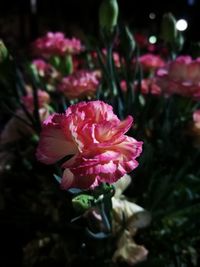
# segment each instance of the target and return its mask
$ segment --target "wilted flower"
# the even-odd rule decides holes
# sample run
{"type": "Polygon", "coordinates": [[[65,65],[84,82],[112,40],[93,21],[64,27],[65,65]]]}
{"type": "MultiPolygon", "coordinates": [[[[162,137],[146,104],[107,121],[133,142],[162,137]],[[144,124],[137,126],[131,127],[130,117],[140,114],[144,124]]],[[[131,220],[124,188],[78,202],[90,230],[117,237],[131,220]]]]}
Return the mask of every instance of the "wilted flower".
{"type": "Polygon", "coordinates": [[[63,78],[59,86],[58,87],[61,92],[63,92],[66,97],[70,99],[82,98],[88,96],[92,96],[94,95],[99,84],[99,80],[97,78],[97,74],[94,70],[93,72],[84,70],[80,70],[68,76],[63,78]]]}
{"type": "Polygon", "coordinates": [[[137,232],[138,228],[142,228],[147,226],[150,222],[151,218],[149,213],[141,207],[125,198],[122,194],[124,190],[128,187],[131,181],[131,177],[128,175],[126,175],[114,184],[115,190],[115,194],[112,198],[112,209],[113,217],[112,215],[113,220],[112,224],[113,228],[113,234],[120,234],[120,236],[117,240],[117,248],[112,258],[113,262],[125,262],[130,265],[134,265],[139,262],[145,260],[148,253],[147,249],[143,246],[136,244],[133,238],[137,232]]]}
{"type": "Polygon", "coordinates": [[[157,73],[156,74],[156,82],[162,89],[164,93],[169,94],[178,94],[183,96],[187,96],[191,97],[198,98],[200,97],[200,58],[195,59],[197,60],[191,60],[193,59],[189,56],[180,56],[175,59],[175,60],[170,62],[165,68],[158,69],[157,73]]]}
{"type": "Polygon", "coordinates": [[[57,162],[67,156],[71,156],[71,158],[62,164],[64,171],[61,183],[61,188],[66,189],[74,187],[79,188],[92,188],[103,182],[114,183],[125,174],[135,169],[138,165],[136,159],[140,154],[142,150],[142,142],[139,142],[133,138],[125,135],[131,126],[133,121],[132,117],[128,116],[124,121],[120,121],[113,111],[111,106],[101,101],[91,101],[89,102],[81,102],[68,108],[64,114],[53,114],[44,122],[39,144],[37,151],[37,158],[42,162],[48,164],[52,164],[57,162]]]}
{"type": "Polygon", "coordinates": [[[125,230],[121,236],[117,243],[117,249],[114,254],[112,260],[115,262],[124,262],[131,266],[132,266],[140,262],[145,260],[148,254],[148,250],[143,246],[136,244],[128,230],[125,230]]]}
{"type": "Polygon", "coordinates": [[[64,34],[60,32],[52,33],[54,32],[48,32],[45,36],[37,39],[33,44],[33,50],[34,54],[48,58],[52,56],[61,56],[69,54],[71,55],[80,53],[82,51],[83,47],[81,44],[80,40],[73,38],[71,39],[65,38],[64,34]]]}

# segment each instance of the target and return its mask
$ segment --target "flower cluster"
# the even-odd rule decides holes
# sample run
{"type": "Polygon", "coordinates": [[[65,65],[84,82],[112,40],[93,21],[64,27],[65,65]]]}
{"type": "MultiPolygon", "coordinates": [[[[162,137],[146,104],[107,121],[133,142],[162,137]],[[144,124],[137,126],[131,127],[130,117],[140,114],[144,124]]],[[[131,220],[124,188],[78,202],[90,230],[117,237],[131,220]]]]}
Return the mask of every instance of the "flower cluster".
{"type": "Polygon", "coordinates": [[[83,47],[78,39],[74,38],[70,39],[66,38],[63,33],[59,32],[53,33],[54,32],[49,32],[43,37],[39,38],[34,42],[33,47],[33,51],[35,55],[41,55],[45,58],[49,58],[49,57],[57,55],[58,56],[62,56],[66,54],[70,54],[71,55],[80,53],[83,49],[83,47]]]}

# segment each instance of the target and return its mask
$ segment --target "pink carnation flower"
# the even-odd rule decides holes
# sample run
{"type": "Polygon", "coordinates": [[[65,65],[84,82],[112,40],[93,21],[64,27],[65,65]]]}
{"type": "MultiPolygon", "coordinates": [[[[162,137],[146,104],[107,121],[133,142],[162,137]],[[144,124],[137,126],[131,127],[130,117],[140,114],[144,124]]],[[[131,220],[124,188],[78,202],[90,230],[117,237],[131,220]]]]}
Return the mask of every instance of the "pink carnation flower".
{"type": "Polygon", "coordinates": [[[64,93],[67,98],[71,99],[82,98],[86,96],[92,96],[94,95],[99,84],[99,80],[97,78],[97,72],[91,72],[84,70],[80,70],[82,71],[77,71],[74,73],[62,79],[61,83],[58,87],[59,90],[64,93]]]}
{"type": "Polygon", "coordinates": [[[158,68],[163,67],[165,64],[165,62],[160,58],[161,57],[153,54],[146,54],[142,55],[139,59],[139,63],[140,62],[144,70],[148,71],[157,69],[158,68]]]}
{"type": "Polygon", "coordinates": [[[125,174],[135,169],[138,165],[136,159],[140,154],[142,150],[142,142],[139,142],[133,138],[125,135],[131,126],[133,121],[132,117],[128,116],[124,121],[120,121],[113,111],[111,106],[101,101],[92,101],[88,102],[81,102],[71,106],[67,109],[65,114],[53,114],[44,122],[37,151],[37,156],[38,160],[46,164],[52,164],[62,159],[69,154],[71,158],[61,165],[64,169],[61,185],[62,189],[74,188],[92,188],[103,182],[114,183],[125,174]]]}
{"type": "Polygon", "coordinates": [[[177,60],[172,61],[164,68],[159,69],[156,74],[156,76],[157,84],[161,87],[164,92],[171,95],[172,94],[179,94],[179,95],[192,97],[199,98],[200,96],[200,58],[194,60],[189,56],[181,56],[177,58],[175,59],[177,60]]]}
{"type": "Polygon", "coordinates": [[[64,34],[60,32],[52,33],[53,32],[48,32],[45,36],[37,39],[33,44],[33,46],[34,54],[42,56],[46,58],[48,58],[55,55],[62,56],[66,54],[71,54],[71,55],[80,53],[81,52],[83,48],[79,39],[73,38],[71,39],[65,38],[64,34]]]}

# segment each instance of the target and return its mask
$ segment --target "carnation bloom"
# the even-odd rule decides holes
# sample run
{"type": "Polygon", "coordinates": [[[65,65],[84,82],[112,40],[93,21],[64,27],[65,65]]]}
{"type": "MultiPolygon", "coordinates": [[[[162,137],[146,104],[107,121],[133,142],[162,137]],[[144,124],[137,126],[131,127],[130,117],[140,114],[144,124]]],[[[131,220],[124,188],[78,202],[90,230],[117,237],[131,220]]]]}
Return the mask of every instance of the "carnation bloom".
{"type": "Polygon", "coordinates": [[[161,58],[162,57],[152,54],[145,54],[140,57],[139,56],[139,61],[141,64],[144,70],[149,71],[154,70],[158,68],[162,67],[166,64],[165,63],[161,58]]]}
{"type": "Polygon", "coordinates": [[[72,55],[77,54],[81,52],[83,48],[79,39],[73,38],[71,39],[65,38],[64,34],[60,32],[52,33],[54,32],[48,32],[45,36],[37,39],[33,44],[33,48],[34,54],[48,58],[52,56],[62,56],[68,54],[72,55]]]}
{"type": "Polygon", "coordinates": [[[140,154],[142,150],[142,142],[139,142],[133,138],[125,135],[131,126],[133,121],[132,117],[128,116],[124,121],[120,121],[113,111],[111,106],[101,101],[92,101],[88,102],[81,102],[71,106],[66,110],[65,114],[53,114],[44,122],[36,155],[38,160],[46,164],[52,164],[57,162],[67,156],[72,157],[61,165],[64,170],[61,185],[62,189],[74,188],[93,188],[103,182],[114,183],[125,174],[135,169],[138,165],[136,159],[140,154]]]}
{"type": "Polygon", "coordinates": [[[71,99],[82,98],[86,96],[91,96],[95,94],[97,87],[99,84],[99,82],[97,78],[97,73],[93,71],[93,72],[88,71],[84,70],[80,70],[82,71],[77,71],[72,74],[68,76],[63,78],[59,86],[58,87],[60,91],[64,93],[67,98],[71,99]]]}
{"type": "Polygon", "coordinates": [[[157,84],[161,87],[164,92],[170,95],[173,94],[178,94],[183,96],[187,96],[191,97],[198,98],[200,97],[200,58],[195,59],[197,60],[191,60],[193,59],[189,56],[179,56],[181,57],[177,57],[174,61],[169,62],[168,66],[164,68],[158,69],[156,76],[157,84]]]}

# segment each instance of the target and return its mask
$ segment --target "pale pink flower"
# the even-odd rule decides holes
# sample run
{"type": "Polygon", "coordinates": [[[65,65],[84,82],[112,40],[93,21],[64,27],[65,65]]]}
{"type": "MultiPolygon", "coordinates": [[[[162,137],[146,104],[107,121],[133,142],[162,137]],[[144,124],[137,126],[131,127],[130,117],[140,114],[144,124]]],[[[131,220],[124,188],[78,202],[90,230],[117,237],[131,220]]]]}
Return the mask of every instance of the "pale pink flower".
{"type": "Polygon", "coordinates": [[[181,56],[170,62],[169,63],[165,68],[158,69],[156,76],[157,83],[162,89],[165,93],[170,95],[173,94],[179,94],[179,95],[191,97],[198,98],[200,97],[200,59],[192,60],[191,56],[181,56]]]}
{"type": "Polygon", "coordinates": [[[68,108],[65,114],[53,114],[44,122],[37,151],[37,159],[46,164],[52,164],[57,162],[67,156],[71,156],[71,158],[61,165],[64,170],[61,185],[62,189],[66,189],[74,187],[79,188],[92,188],[103,182],[114,183],[125,174],[135,169],[138,165],[136,159],[140,154],[142,150],[142,142],[139,142],[133,138],[125,135],[131,126],[133,121],[132,117],[128,116],[124,121],[120,121],[113,111],[111,106],[101,101],[91,101],[87,102],[81,102],[68,108]]]}
{"type": "Polygon", "coordinates": [[[142,67],[145,71],[149,71],[157,69],[164,66],[165,64],[165,62],[160,58],[162,57],[152,54],[145,54],[140,57],[139,58],[139,62],[141,63],[142,67]]]}
{"type": "Polygon", "coordinates": [[[54,33],[52,32],[48,32],[45,36],[37,39],[33,44],[33,48],[34,54],[48,58],[52,56],[62,56],[68,54],[72,55],[80,53],[83,49],[83,47],[79,39],[74,38],[70,39],[66,38],[63,33],[59,32],[54,33]]]}
{"type": "Polygon", "coordinates": [[[130,266],[133,266],[147,259],[148,253],[148,251],[144,246],[136,244],[131,234],[128,230],[125,230],[121,235],[117,242],[117,248],[112,258],[112,261],[122,263],[120,262],[126,263],[130,266]]]}
{"type": "Polygon", "coordinates": [[[79,70],[81,71],[77,71],[72,74],[68,76],[63,78],[58,88],[61,92],[63,92],[66,97],[70,99],[74,99],[78,98],[78,99],[82,98],[86,96],[92,96],[94,95],[99,84],[99,81],[97,76],[97,72],[93,71],[94,72],[83,70],[79,70]]]}

